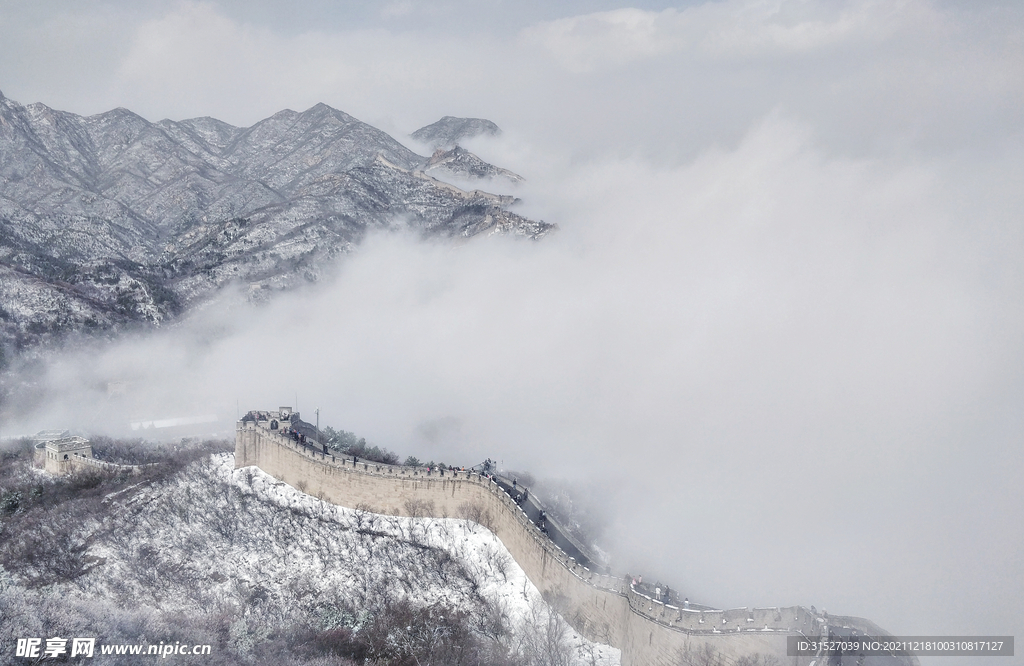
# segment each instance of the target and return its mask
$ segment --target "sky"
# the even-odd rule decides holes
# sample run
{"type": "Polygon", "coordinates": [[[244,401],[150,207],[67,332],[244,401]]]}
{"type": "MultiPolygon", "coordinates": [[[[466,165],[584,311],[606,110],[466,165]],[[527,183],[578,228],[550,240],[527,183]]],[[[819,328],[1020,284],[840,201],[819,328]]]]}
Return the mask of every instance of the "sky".
{"type": "Polygon", "coordinates": [[[100,387],[113,378],[132,381],[136,412],[164,416],[214,407],[221,415],[287,404],[404,454],[462,464],[490,458],[573,486],[603,514],[615,568],[666,581],[696,601],[727,607],[803,604],[867,618],[902,635],[1024,635],[1024,186],[1024,6],[1011,2],[737,0],[620,6],[610,2],[407,2],[160,2],[0,2],[0,88],[7,97],[88,115],[123,105],[152,121],[208,115],[244,127],[286,107],[300,111],[322,101],[387,131],[416,149],[407,134],[445,115],[489,118],[505,132],[467,145],[487,160],[526,176],[517,213],[559,224],[558,231],[537,243],[492,237],[453,247],[394,234],[373,236],[322,283],[256,309],[231,292],[168,330],[53,359],[45,381],[51,394],[23,427],[58,427],[107,399],[100,387]]]}

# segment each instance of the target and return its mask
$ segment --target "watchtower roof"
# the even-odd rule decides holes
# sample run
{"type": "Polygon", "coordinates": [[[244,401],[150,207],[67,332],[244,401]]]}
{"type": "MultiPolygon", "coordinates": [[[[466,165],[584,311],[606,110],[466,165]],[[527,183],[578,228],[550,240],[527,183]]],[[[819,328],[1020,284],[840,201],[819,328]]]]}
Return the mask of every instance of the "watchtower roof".
{"type": "Polygon", "coordinates": [[[87,447],[91,448],[90,441],[80,436],[71,436],[46,442],[46,448],[58,452],[62,452],[74,450],[79,450],[87,447]]]}

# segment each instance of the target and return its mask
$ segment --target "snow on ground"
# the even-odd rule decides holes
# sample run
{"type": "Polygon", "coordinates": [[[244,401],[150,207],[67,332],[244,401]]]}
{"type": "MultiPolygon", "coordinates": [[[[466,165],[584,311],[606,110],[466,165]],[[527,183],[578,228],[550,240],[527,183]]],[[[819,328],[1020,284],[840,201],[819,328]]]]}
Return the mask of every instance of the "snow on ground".
{"type": "MultiPolygon", "coordinates": [[[[230,478],[239,488],[251,487],[254,492],[283,508],[300,508],[316,513],[326,521],[347,526],[362,521],[369,529],[401,539],[412,538],[424,544],[446,550],[466,569],[477,583],[476,593],[503,608],[515,626],[528,622],[546,622],[548,611],[540,593],[495,534],[484,527],[463,519],[393,517],[367,513],[331,504],[304,493],[254,467],[235,470],[233,453],[216,456],[214,469],[217,474],[230,478]]],[[[599,666],[617,666],[620,662],[620,650],[603,644],[592,643],[571,628],[566,627],[567,638],[576,649],[583,663],[599,666]]],[[[428,593],[414,601],[429,603],[436,600],[428,593]]]]}
{"type": "Polygon", "coordinates": [[[388,517],[333,505],[295,489],[252,467],[235,470],[233,454],[219,454],[174,473],[111,492],[79,515],[65,514],[53,529],[66,530],[69,562],[74,560],[75,548],[84,548],[89,567],[30,590],[0,570],[0,615],[18,619],[0,631],[16,636],[116,636],[125,641],[178,640],[222,645],[242,661],[257,663],[265,646],[308,631],[322,632],[345,626],[357,632],[392,601],[400,598],[423,608],[452,609],[470,619],[477,632],[498,639],[512,655],[544,654],[554,644],[568,653],[559,663],[598,666],[618,666],[620,650],[587,641],[547,608],[538,592],[495,535],[483,527],[462,519],[388,517]]]}

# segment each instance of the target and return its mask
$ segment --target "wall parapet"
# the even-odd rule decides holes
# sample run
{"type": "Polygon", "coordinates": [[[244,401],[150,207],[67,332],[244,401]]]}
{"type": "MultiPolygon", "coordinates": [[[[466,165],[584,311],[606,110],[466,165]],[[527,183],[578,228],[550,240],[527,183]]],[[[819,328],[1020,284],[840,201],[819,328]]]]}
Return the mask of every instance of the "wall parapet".
{"type": "Polygon", "coordinates": [[[516,520],[552,558],[579,579],[598,588],[625,594],[626,582],[624,577],[595,572],[579,563],[549,539],[533,522],[511,496],[503,490],[497,482],[478,472],[467,470],[441,470],[433,471],[370,461],[357,461],[346,457],[324,452],[311,445],[304,445],[278,431],[268,429],[252,421],[238,421],[236,432],[259,432],[261,437],[309,460],[334,467],[353,474],[376,478],[415,480],[463,480],[485,488],[502,506],[513,514],[516,520]]]}
{"type": "Polygon", "coordinates": [[[812,659],[786,656],[786,635],[818,636],[828,628],[822,616],[804,607],[716,609],[701,606],[681,607],[658,600],[636,588],[623,576],[591,570],[563,551],[531,520],[520,505],[493,479],[473,471],[428,470],[353,459],[326,452],[318,446],[303,444],[250,420],[236,423],[235,468],[256,465],[267,473],[306,492],[337,504],[384,514],[469,518],[464,508],[473,504],[481,509],[474,519],[495,533],[540,592],[560,598],[560,611],[575,629],[588,638],[621,649],[623,666],[676,664],[682,651],[704,643],[716,649],[726,665],[745,655],[760,653],[775,655],[781,663],[804,666],[812,659]]]}
{"type": "Polygon", "coordinates": [[[79,458],[72,461],[76,464],[83,464],[107,471],[125,471],[134,474],[139,474],[146,468],[158,465],[160,463],[132,464],[126,464],[114,463],[94,458],[79,458]]]}
{"type": "Polygon", "coordinates": [[[749,632],[777,632],[807,636],[820,636],[825,625],[823,619],[803,606],[760,608],[749,609],[745,607],[731,609],[689,608],[666,603],[637,590],[630,584],[627,594],[630,610],[652,622],[671,629],[693,634],[721,634],[749,632]]]}

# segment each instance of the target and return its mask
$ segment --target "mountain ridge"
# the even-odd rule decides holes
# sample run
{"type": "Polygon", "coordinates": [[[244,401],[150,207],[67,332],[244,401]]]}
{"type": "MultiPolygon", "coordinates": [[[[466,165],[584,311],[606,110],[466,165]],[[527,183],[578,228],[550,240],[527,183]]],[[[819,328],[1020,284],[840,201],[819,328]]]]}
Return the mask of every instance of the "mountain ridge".
{"type": "MultiPolygon", "coordinates": [[[[515,196],[463,189],[445,179],[470,180],[510,174],[459,148],[459,161],[473,168],[443,169],[382,131],[322,102],[300,112],[286,109],[243,129],[208,116],[151,122],[123,107],[85,117],[39,104],[22,105],[0,94],[0,344],[11,356],[55,342],[72,333],[104,334],[139,325],[161,325],[209,298],[228,283],[243,283],[257,302],[280,290],[320,278],[334,258],[353,251],[370,229],[409,228],[426,237],[455,239],[487,234],[509,234],[539,240],[555,226],[530,220],[511,211],[515,196]]],[[[518,182],[506,176],[496,184],[518,182]]]]}

